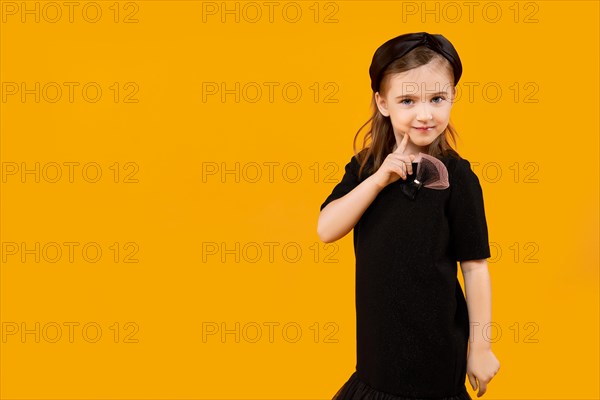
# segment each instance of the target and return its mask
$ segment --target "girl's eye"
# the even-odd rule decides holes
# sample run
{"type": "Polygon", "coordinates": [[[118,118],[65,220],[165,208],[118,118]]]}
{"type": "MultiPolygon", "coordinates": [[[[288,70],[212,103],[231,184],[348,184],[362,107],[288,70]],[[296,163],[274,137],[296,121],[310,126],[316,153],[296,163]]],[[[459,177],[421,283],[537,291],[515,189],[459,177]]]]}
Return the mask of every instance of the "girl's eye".
{"type": "MultiPolygon", "coordinates": [[[[433,102],[438,104],[445,100],[445,97],[441,96],[437,96],[432,99],[433,102]],[[439,99],[439,101],[435,101],[435,99],[439,99]]],[[[408,99],[403,99],[399,101],[399,104],[406,105],[410,104],[406,102],[412,102],[412,100],[408,99]]]]}

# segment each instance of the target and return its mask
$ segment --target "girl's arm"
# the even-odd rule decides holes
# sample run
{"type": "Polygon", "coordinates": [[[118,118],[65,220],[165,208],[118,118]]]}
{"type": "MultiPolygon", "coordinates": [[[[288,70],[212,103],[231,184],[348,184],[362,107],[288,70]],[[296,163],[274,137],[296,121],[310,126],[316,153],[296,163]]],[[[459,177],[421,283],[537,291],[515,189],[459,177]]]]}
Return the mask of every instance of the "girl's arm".
{"type": "Polygon", "coordinates": [[[327,204],[319,214],[317,230],[318,235],[321,240],[326,243],[334,242],[343,237],[352,230],[364,212],[377,196],[384,186],[377,182],[378,177],[374,173],[345,195],[327,204]]]}
{"type": "Polygon", "coordinates": [[[407,173],[412,174],[412,163],[415,158],[415,154],[405,154],[409,138],[409,134],[404,134],[403,139],[394,151],[387,155],[379,169],[342,197],[332,201],[321,210],[318,221],[317,232],[320,239],[325,243],[333,242],[343,237],[352,230],[365,211],[383,188],[401,178],[406,179],[407,173]]]}
{"type": "Polygon", "coordinates": [[[474,390],[478,389],[477,397],[482,396],[487,390],[487,385],[499,370],[500,364],[491,349],[491,344],[486,334],[490,333],[487,329],[491,321],[491,286],[487,259],[460,262],[464,279],[469,317],[471,327],[469,349],[467,364],[467,373],[470,384],[474,390]]]}
{"type": "Polygon", "coordinates": [[[492,309],[491,302],[491,286],[487,259],[463,261],[460,264],[464,279],[467,304],[471,330],[470,335],[471,336],[469,345],[473,349],[491,349],[491,344],[485,337],[484,329],[488,328],[491,321],[491,313],[492,309]]]}

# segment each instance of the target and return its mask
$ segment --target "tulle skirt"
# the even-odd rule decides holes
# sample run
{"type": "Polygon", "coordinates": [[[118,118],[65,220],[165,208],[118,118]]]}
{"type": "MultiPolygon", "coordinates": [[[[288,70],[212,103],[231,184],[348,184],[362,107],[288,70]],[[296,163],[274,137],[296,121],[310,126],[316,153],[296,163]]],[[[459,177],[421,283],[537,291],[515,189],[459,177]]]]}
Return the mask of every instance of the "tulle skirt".
{"type": "Polygon", "coordinates": [[[411,397],[403,397],[379,391],[369,386],[358,378],[357,372],[355,371],[348,380],[339,390],[331,400],[472,400],[472,399],[466,390],[464,392],[454,396],[433,399],[433,398],[422,399],[411,397]]]}

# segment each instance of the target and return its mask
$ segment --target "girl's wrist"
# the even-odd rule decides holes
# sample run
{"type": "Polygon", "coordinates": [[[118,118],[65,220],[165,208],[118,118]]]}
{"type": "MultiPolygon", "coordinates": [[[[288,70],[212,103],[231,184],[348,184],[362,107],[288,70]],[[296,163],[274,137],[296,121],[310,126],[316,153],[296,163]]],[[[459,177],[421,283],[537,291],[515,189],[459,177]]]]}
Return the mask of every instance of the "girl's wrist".
{"type": "Polygon", "coordinates": [[[470,342],[469,345],[469,351],[474,352],[481,352],[490,351],[491,349],[491,343],[487,342],[480,342],[476,343],[470,342]]]}
{"type": "Polygon", "coordinates": [[[378,192],[384,189],[386,185],[381,183],[379,180],[379,175],[378,177],[377,173],[374,173],[365,180],[365,182],[370,182],[378,192]]]}

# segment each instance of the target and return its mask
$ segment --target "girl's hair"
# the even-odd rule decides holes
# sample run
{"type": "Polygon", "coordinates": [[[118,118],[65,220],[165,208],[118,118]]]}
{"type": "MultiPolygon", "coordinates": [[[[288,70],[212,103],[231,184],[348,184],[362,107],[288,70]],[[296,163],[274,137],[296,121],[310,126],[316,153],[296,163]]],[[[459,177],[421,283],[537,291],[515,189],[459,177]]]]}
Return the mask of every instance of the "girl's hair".
{"type": "MultiPolygon", "coordinates": [[[[360,164],[359,176],[365,167],[369,158],[373,156],[373,169],[368,174],[377,171],[387,156],[391,153],[396,142],[390,118],[382,115],[377,106],[374,91],[371,100],[372,115],[369,120],[360,127],[354,138],[353,145],[354,152],[360,164]],[[371,128],[365,135],[363,142],[363,151],[357,153],[356,142],[360,131],[371,121],[371,128]],[[370,147],[366,146],[370,139],[370,147]]],[[[385,95],[388,89],[390,77],[394,74],[404,72],[432,62],[439,62],[453,82],[454,78],[452,67],[448,61],[439,54],[425,46],[419,46],[402,57],[392,62],[385,70],[380,87],[380,95],[385,95]]],[[[429,145],[427,154],[438,158],[442,156],[449,156],[460,158],[458,152],[449,144],[448,137],[455,145],[458,134],[450,121],[444,131],[429,145]]]]}

